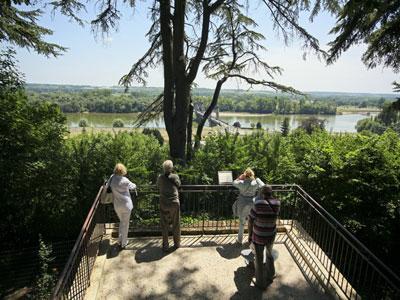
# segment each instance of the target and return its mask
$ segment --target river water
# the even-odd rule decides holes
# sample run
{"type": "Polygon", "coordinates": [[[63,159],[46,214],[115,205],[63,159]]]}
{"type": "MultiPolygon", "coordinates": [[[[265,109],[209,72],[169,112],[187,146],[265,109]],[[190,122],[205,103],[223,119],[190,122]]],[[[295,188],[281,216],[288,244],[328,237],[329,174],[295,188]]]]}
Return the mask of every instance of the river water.
{"type": "MultiPolygon", "coordinates": [[[[301,121],[312,116],[326,120],[326,129],[330,132],[356,132],[355,126],[359,120],[377,115],[374,112],[369,115],[365,113],[350,113],[352,114],[334,115],[265,115],[250,115],[252,114],[235,115],[221,114],[220,119],[230,124],[239,121],[242,127],[251,127],[251,124],[261,123],[263,128],[273,131],[279,131],[283,120],[286,116],[289,117],[291,129],[297,128],[301,123],[301,121]]],[[[138,114],[136,113],[121,114],[105,113],[66,113],[68,126],[72,128],[77,127],[81,119],[86,119],[91,127],[102,128],[108,128],[112,127],[113,120],[118,119],[123,120],[125,127],[134,127],[133,123],[136,119],[138,114]]],[[[157,128],[165,128],[162,117],[161,117],[156,120],[150,122],[144,127],[157,128]]]]}

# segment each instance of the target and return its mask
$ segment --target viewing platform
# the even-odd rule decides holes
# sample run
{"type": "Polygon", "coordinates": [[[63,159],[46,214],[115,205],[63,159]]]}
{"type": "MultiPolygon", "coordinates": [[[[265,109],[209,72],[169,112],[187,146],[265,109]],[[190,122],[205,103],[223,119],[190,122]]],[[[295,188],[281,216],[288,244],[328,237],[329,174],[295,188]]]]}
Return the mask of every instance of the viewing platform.
{"type": "Polygon", "coordinates": [[[101,245],[91,277],[91,282],[84,299],[225,299],[329,299],[313,274],[299,255],[296,256],[294,247],[290,247],[285,234],[280,233],[274,246],[274,254],[277,258],[276,263],[277,276],[274,282],[264,291],[254,286],[252,279],[254,272],[250,267],[246,267],[244,260],[240,255],[240,251],[247,246],[236,244],[236,235],[206,235],[182,236],[182,247],[171,253],[164,253],[161,249],[161,239],[148,237],[130,239],[126,249],[119,252],[110,236],[105,237],[101,245]]]}
{"type": "Polygon", "coordinates": [[[99,204],[100,190],[87,217],[67,263],[58,281],[53,294],[53,299],[264,299],[400,299],[400,279],[360,242],[298,185],[273,185],[274,196],[281,200],[281,209],[278,224],[278,233],[273,252],[277,276],[273,283],[264,291],[254,286],[253,270],[246,265],[240,251],[249,247],[245,244],[241,246],[235,242],[239,222],[232,214],[232,204],[237,196],[237,190],[229,185],[183,186],[180,192],[182,241],[181,248],[169,253],[162,252],[159,225],[158,195],[155,186],[140,187],[131,217],[129,243],[125,250],[117,251],[115,235],[118,221],[111,205],[99,204]]]}

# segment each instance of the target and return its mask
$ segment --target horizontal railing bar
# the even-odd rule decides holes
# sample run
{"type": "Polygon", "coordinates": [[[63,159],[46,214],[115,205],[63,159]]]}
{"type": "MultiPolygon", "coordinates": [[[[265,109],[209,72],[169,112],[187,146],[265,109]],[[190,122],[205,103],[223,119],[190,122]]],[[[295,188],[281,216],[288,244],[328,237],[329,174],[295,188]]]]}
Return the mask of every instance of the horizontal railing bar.
{"type": "Polygon", "coordinates": [[[92,220],[100,200],[100,196],[103,188],[103,186],[101,186],[93,204],[89,211],[87,218],[85,220],[72,251],[63,271],[60,276],[53,293],[52,298],[56,299],[58,294],[65,284],[66,283],[64,279],[68,276],[71,271],[73,265],[72,263],[76,258],[79,253],[78,248],[79,250],[86,236],[88,224],[90,224],[92,220]]]}
{"type": "MultiPolygon", "coordinates": [[[[274,193],[285,193],[283,197],[294,195],[299,201],[300,207],[307,207],[311,217],[306,214],[300,214],[289,207],[286,207],[288,216],[293,216],[292,219],[299,217],[299,221],[312,226],[315,222],[310,217],[325,225],[323,230],[316,228],[315,234],[317,234],[315,244],[320,247],[321,251],[316,257],[325,267],[325,258],[332,260],[337,264],[337,254],[333,255],[339,248],[349,250],[355,255],[355,261],[361,260],[361,265],[365,264],[373,270],[373,275],[377,275],[380,280],[385,281],[386,287],[391,289],[390,292],[400,293],[399,292],[400,278],[356,238],[315,200],[297,184],[271,184],[274,193]],[[332,237],[334,232],[338,233],[337,238],[342,240],[336,248],[332,242],[332,237]],[[323,263],[320,259],[324,259],[323,263]]],[[[229,213],[227,214],[226,209],[232,199],[240,191],[231,184],[223,185],[182,185],[179,192],[187,197],[185,203],[191,203],[193,199],[193,211],[209,213],[215,220],[206,220],[206,224],[195,226],[193,228],[212,228],[219,230],[220,222],[221,218],[229,217],[229,213]],[[207,204],[203,207],[197,207],[196,202],[202,198],[194,194],[194,197],[186,196],[186,194],[208,193],[225,191],[225,195],[231,200],[223,202],[223,206],[218,206],[219,201],[214,202],[215,198],[207,196],[207,204]]],[[[82,291],[81,286],[83,287],[83,293],[86,288],[85,284],[90,278],[90,274],[92,266],[88,267],[88,274],[83,277],[78,277],[78,285],[73,281],[77,278],[71,278],[77,263],[78,258],[83,253],[84,258],[89,259],[86,252],[82,252],[82,247],[87,247],[88,239],[88,234],[92,235],[93,224],[97,234],[97,228],[102,229],[95,224],[95,215],[100,203],[101,187],[87,216],[63,271],[57,284],[53,294],[53,298],[59,297],[63,295],[68,291],[72,292],[76,290],[76,296],[81,295],[82,291]],[[83,280],[81,284],[79,280],[83,280]],[[71,287],[68,286],[73,283],[71,287]]],[[[155,185],[144,185],[138,186],[139,198],[142,193],[154,197],[159,191],[155,185]]],[[[142,213],[148,214],[150,221],[154,216],[154,209],[157,202],[152,201],[148,202],[143,202],[142,213]]],[[[351,270],[353,275],[345,280],[352,280],[351,284],[354,291],[357,295],[357,285],[352,285],[359,275],[355,270],[351,270]]],[[[335,272],[328,272],[336,283],[335,273],[341,263],[342,259],[340,259],[339,266],[334,268],[335,272]]],[[[151,223],[138,225],[145,229],[149,226],[156,226],[151,223]]],[[[105,216],[110,219],[112,211],[107,209],[104,211],[109,213],[105,216]]],[[[232,223],[225,223],[223,226],[231,228],[232,223]]],[[[344,287],[338,283],[343,292],[344,287]]],[[[344,293],[347,294],[347,285],[344,293]]],[[[100,233],[98,237],[103,236],[100,233]]],[[[345,272],[342,276],[346,276],[345,272]]],[[[351,259],[353,263],[353,256],[351,259]]]]}
{"type": "MultiPolygon", "coordinates": [[[[396,288],[400,285],[400,277],[397,275],[388,267],[377,257],[360,241],[352,234],[338,221],[328,212],[315,200],[306,192],[298,185],[296,185],[299,190],[308,197],[310,201],[314,204],[313,207],[315,207],[317,211],[319,211],[327,216],[323,218],[327,220],[328,223],[334,222],[336,228],[341,230],[337,232],[344,231],[342,232],[348,236],[348,238],[341,234],[353,247],[359,254],[363,255],[366,260],[370,261],[370,258],[365,256],[353,243],[360,247],[372,258],[387,272],[392,276],[397,283],[393,283],[391,279],[386,278],[385,274],[380,274],[387,280],[396,288]]],[[[379,269],[376,270],[380,273],[382,272],[379,269]]]]}

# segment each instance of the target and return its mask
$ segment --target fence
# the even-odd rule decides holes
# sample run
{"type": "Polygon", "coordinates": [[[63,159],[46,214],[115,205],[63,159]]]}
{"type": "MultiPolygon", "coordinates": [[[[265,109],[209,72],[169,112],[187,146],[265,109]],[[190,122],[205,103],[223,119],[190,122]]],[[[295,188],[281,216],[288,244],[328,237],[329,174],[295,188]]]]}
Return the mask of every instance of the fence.
{"type": "MultiPolygon", "coordinates": [[[[353,299],[398,299],[400,295],[400,279],[301,188],[296,185],[273,185],[274,195],[281,200],[281,208],[279,224],[287,231],[287,238],[285,242],[294,244],[297,250],[301,252],[320,282],[325,288],[334,292],[342,298],[353,299]]],[[[182,232],[195,234],[235,232],[239,224],[232,214],[232,205],[237,196],[237,191],[232,186],[212,185],[189,185],[183,186],[180,193],[181,205],[182,232]]],[[[119,222],[111,206],[99,204],[99,192],[86,220],[66,266],[60,278],[54,293],[54,298],[82,299],[87,287],[90,283],[90,275],[98,249],[99,242],[106,229],[114,229],[113,223],[119,222]]],[[[139,188],[139,194],[135,201],[135,206],[130,226],[130,230],[137,234],[147,234],[159,232],[158,197],[155,187],[148,186],[139,188]]]]}
{"type": "Polygon", "coordinates": [[[105,232],[105,228],[104,224],[100,222],[101,212],[98,208],[100,204],[99,199],[100,201],[101,187],[98,193],[85,221],[72,250],[66,265],[55,287],[52,298],[55,299],[82,299],[88,286],[90,285],[90,277],[98,251],[100,242],[105,232]]]}
{"type": "MultiPolygon", "coordinates": [[[[33,287],[40,270],[39,246],[26,248],[3,251],[0,252],[0,298],[18,291],[26,287],[25,291],[29,293],[29,287],[33,287]]],[[[49,266],[56,276],[59,276],[65,265],[75,241],[68,240],[66,241],[54,242],[50,244],[52,250],[51,257],[54,259],[49,266]]]]}

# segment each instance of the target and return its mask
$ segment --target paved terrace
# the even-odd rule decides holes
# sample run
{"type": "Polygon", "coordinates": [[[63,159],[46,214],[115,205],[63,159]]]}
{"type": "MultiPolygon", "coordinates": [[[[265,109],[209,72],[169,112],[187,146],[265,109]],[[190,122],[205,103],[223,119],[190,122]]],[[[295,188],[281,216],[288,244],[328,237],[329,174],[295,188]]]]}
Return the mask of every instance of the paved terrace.
{"type": "Polygon", "coordinates": [[[176,251],[166,254],[161,251],[161,239],[145,237],[132,238],[125,250],[118,252],[115,245],[116,241],[109,235],[104,237],[96,260],[91,278],[91,283],[86,293],[86,299],[225,299],[330,299],[324,291],[294,246],[284,240],[288,237],[283,233],[279,233],[274,248],[274,256],[277,256],[276,265],[277,278],[264,292],[255,286],[252,280],[253,271],[245,265],[244,259],[240,255],[240,251],[246,248],[235,243],[236,234],[224,235],[208,235],[182,236],[182,247],[176,251]]]}

